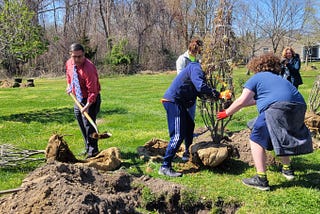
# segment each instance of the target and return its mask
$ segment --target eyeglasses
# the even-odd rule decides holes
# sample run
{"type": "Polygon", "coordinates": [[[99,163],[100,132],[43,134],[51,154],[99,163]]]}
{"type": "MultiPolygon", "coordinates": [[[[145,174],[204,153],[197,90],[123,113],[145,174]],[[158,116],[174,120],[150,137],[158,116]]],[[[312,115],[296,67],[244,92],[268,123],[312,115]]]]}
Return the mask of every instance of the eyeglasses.
{"type": "Polygon", "coordinates": [[[83,57],[83,54],[79,55],[71,55],[72,58],[79,58],[79,59],[83,57]]]}

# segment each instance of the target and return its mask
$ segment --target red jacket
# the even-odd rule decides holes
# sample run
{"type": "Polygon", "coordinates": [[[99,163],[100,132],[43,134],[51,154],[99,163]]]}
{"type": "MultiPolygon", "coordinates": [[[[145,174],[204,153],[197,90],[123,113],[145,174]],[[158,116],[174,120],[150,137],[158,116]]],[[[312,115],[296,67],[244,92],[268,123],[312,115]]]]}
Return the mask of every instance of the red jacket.
{"type": "MultiPolygon", "coordinates": [[[[101,89],[97,70],[95,66],[87,57],[82,65],[77,67],[78,76],[82,94],[83,98],[87,98],[87,102],[91,103],[95,103],[97,95],[99,94],[101,89]]],[[[73,74],[74,67],[74,63],[72,59],[69,59],[66,63],[66,77],[68,85],[71,85],[73,74]]],[[[72,89],[72,92],[75,93],[74,89],[72,89]]]]}

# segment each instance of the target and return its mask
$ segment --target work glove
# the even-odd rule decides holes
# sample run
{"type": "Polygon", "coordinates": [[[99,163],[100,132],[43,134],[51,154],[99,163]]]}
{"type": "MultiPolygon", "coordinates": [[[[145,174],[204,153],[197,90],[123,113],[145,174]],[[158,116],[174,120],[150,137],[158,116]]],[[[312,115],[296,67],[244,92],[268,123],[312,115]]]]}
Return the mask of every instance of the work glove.
{"type": "Polygon", "coordinates": [[[226,100],[230,100],[232,98],[232,94],[230,90],[226,90],[221,92],[220,93],[219,98],[222,99],[226,100]]]}
{"type": "Polygon", "coordinates": [[[217,90],[213,89],[212,91],[213,97],[214,100],[218,100],[220,96],[220,94],[217,90]]]}
{"type": "Polygon", "coordinates": [[[217,119],[219,120],[224,119],[229,116],[227,114],[226,111],[226,110],[223,110],[217,113],[217,119]]]}

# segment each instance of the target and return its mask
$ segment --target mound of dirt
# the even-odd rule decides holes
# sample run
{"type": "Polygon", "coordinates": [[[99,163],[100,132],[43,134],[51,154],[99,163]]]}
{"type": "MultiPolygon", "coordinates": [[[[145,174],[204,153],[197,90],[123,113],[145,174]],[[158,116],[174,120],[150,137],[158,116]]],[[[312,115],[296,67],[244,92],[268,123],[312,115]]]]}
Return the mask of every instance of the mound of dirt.
{"type": "Polygon", "coordinates": [[[190,199],[191,191],[180,185],[159,179],[152,178],[147,176],[137,177],[130,175],[123,170],[119,170],[112,173],[100,173],[97,169],[81,165],[75,164],[62,163],[55,161],[33,171],[22,183],[21,190],[16,193],[0,198],[0,213],[104,213],[140,213],[139,209],[146,211],[156,211],[160,213],[208,213],[213,203],[204,201],[200,199],[190,199]]]}
{"type": "MultiPolygon", "coordinates": [[[[253,159],[251,154],[251,150],[249,140],[249,138],[251,131],[250,129],[244,129],[239,132],[235,133],[234,132],[228,141],[223,142],[232,147],[231,152],[233,154],[229,155],[233,158],[236,158],[249,165],[252,166],[254,165],[253,159]]],[[[266,152],[266,164],[270,166],[271,165],[279,164],[279,161],[273,156],[271,152],[266,152]]]]}
{"type": "MultiPolygon", "coordinates": [[[[239,132],[231,134],[233,135],[227,140],[223,140],[220,144],[226,145],[229,149],[229,158],[235,158],[253,167],[254,163],[252,158],[251,151],[249,141],[250,129],[245,129],[239,132]]],[[[169,142],[161,139],[152,139],[143,146],[138,148],[138,152],[140,155],[140,157],[146,160],[157,161],[162,161],[162,157],[164,156],[166,148],[169,142]]],[[[192,145],[202,143],[208,143],[213,142],[209,131],[205,128],[200,128],[194,131],[196,136],[192,145]]],[[[275,158],[271,153],[267,153],[267,165],[272,165],[277,163],[275,158]]],[[[191,171],[194,171],[190,168],[196,169],[200,166],[196,166],[198,161],[191,159],[194,164],[187,164],[189,165],[184,164],[183,168],[185,168],[184,172],[189,170],[185,166],[189,166],[191,171]]],[[[177,152],[177,157],[182,157],[184,150],[184,146],[182,145],[177,152]]]]}
{"type": "Polygon", "coordinates": [[[121,157],[119,149],[115,147],[111,147],[100,152],[94,157],[89,158],[85,160],[78,160],[69,148],[67,142],[64,140],[62,135],[57,134],[53,134],[49,139],[45,152],[47,163],[49,163],[53,161],[57,161],[65,163],[77,163],[96,168],[96,169],[106,171],[111,171],[119,168],[121,164],[121,157]]]}

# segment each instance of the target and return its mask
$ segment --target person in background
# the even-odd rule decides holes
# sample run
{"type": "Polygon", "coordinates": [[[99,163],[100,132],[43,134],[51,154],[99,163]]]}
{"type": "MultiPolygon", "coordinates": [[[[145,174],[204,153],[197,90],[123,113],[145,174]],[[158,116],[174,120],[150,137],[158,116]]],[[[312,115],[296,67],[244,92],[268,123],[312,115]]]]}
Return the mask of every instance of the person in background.
{"type": "MultiPolygon", "coordinates": [[[[187,51],[178,57],[176,64],[177,75],[191,62],[199,62],[199,59],[198,59],[201,54],[203,43],[199,38],[193,38],[190,43],[187,51]],[[198,47],[196,52],[194,52],[193,45],[195,45],[198,47]]],[[[193,137],[191,138],[187,135],[184,141],[185,143],[185,151],[182,157],[182,160],[186,162],[187,161],[189,160],[190,156],[189,148],[192,143],[193,137]]],[[[196,103],[195,101],[194,105],[187,109],[193,121],[195,119],[196,107],[196,103]]]]}
{"type": "Polygon", "coordinates": [[[283,50],[282,54],[282,58],[283,57],[281,61],[282,69],[281,75],[286,79],[289,81],[297,88],[299,87],[299,85],[303,84],[302,79],[300,73],[301,61],[299,56],[291,47],[287,47],[283,50]]]}
{"type": "MultiPolygon", "coordinates": [[[[204,73],[199,62],[194,61],[189,63],[175,78],[161,100],[166,111],[167,115],[168,128],[170,137],[170,141],[166,149],[163,162],[159,170],[159,174],[174,177],[182,176],[182,173],[176,172],[172,167],[172,161],[183,140],[189,139],[192,142],[195,124],[194,123],[194,119],[189,112],[188,109],[195,104],[197,96],[204,95],[216,100],[219,99],[219,93],[214,89],[209,87],[206,83],[204,73]]],[[[200,45],[195,41],[189,44],[189,51],[194,55],[200,51],[200,45]]]]}
{"type": "Polygon", "coordinates": [[[202,50],[203,45],[203,41],[198,38],[193,38],[189,44],[188,49],[188,50],[178,57],[177,61],[176,62],[176,66],[177,74],[178,74],[187,66],[189,62],[199,62],[202,50]],[[197,53],[193,53],[190,49],[191,48],[190,45],[196,43],[199,47],[199,48],[197,53]]]}
{"type": "Polygon", "coordinates": [[[66,65],[66,74],[67,86],[66,91],[68,94],[73,93],[77,98],[83,107],[81,111],[78,106],[74,104],[74,113],[81,131],[84,140],[87,157],[88,158],[96,156],[99,152],[98,147],[98,140],[91,137],[95,130],[94,128],[86,118],[83,114],[86,111],[95,123],[96,117],[100,109],[101,102],[100,89],[100,84],[97,70],[94,64],[90,60],[85,57],[85,52],[84,48],[81,44],[75,43],[70,46],[69,52],[70,54],[70,59],[67,60],[66,65]]]}
{"type": "Polygon", "coordinates": [[[242,180],[243,184],[262,190],[269,190],[270,188],[266,173],[266,150],[274,150],[276,155],[280,157],[283,165],[281,171],[285,178],[289,180],[294,179],[294,172],[291,166],[290,156],[295,155],[311,153],[313,150],[311,136],[309,131],[304,122],[305,114],[307,106],[303,97],[296,88],[288,81],[284,79],[279,75],[281,71],[280,59],[273,54],[266,54],[259,57],[255,57],[248,63],[247,67],[255,73],[245,84],[241,96],[234,101],[229,108],[218,112],[217,119],[220,120],[232,115],[244,107],[256,105],[259,113],[257,118],[253,125],[249,141],[250,141],[251,151],[257,173],[253,178],[247,178],[242,180]]]}

